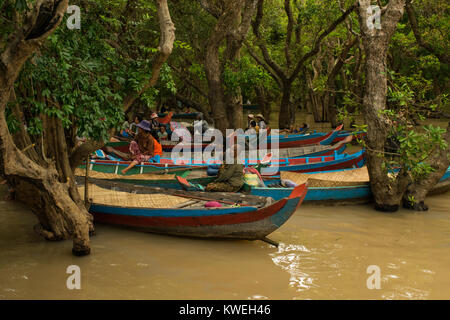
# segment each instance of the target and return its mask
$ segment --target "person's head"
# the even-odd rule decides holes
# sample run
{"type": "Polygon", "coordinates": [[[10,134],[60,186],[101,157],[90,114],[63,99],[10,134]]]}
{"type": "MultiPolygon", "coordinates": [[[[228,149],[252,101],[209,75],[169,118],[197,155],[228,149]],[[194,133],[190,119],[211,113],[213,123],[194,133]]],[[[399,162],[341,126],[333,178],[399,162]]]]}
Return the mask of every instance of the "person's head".
{"type": "Polygon", "coordinates": [[[307,123],[303,123],[303,128],[308,128],[308,124],[307,123]]]}
{"type": "Polygon", "coordinates": [[[258,114],[256,117],[258,121],[265,121],[265,119],[263,115],[262,114],[258,114]]]}
{"type": "Polygon", "coordinates": [[[203,120],[203,114],[202,113],[198,113],[196,117],[196,119],[200,121],[203,120]]]}
{"type": "Polygon", "coordinates": [[[151,120],[155,120],[158,119],[158,114],[156,113],[152,113],[150,117],[151,120]]]}
{"type": "Polygon", "coordinates": [[[134,121],[137,125],[138,124],[143,120],[142,117],[143,116],[137,115],[136,115],[134,119],[134,121]]]}
{"type": "Polygon", "coordinates": [[[250,127],[254,128],[255,126],[256,128],[256,121],[252,120],[250,123],[250,127]]]}
{"type": "Polygon", "coordinates": [[[160,129],[161,132],[164,133],[166,132],[166,127],[165,126],[161,126],[160,129]]]}
{"type": "Polygon", "coordinates": [[[146,134],[150,133],[151,130],[149,121],[145,120],[144,120],[137,124],[138,129],[139,128],[138,132],[142,134],[146,134]]]}
{"type": "Polygon", "coordinates": [[[252,114],[248,114],[248,119],[250,120],[254,119],[254,115],[252,114]]]}

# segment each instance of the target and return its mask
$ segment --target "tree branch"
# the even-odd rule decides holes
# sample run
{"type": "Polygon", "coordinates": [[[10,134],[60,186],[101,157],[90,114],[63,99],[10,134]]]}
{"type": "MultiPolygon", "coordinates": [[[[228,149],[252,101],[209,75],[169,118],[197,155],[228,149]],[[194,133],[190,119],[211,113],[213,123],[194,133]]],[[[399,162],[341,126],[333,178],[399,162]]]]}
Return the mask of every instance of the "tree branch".
{"type": "Polygon", "coordinates": [[[437,52],[429,43],[425,42],[419,30],[418,22],[412,5],[411,0],[406,0],[406,10],[410,23],[410,24],[418,45],[422,47],[437,57],[441,63],[449,64],[450,61],[450,57],[448,55],[437,52]]]}
{"type": "Polygon", "coordinates": [[[320,34],[314,45],[312,50],[303,56],[298,62],[296,67],[293,72],[288,79],[293,80],[297,76],[301,69],[304,63],[311,57],[315,55],[319,52],[321,43],[323,39],[336,29],[337,26],[347,18],[350,14],[352,12],[358,7],[358,3],[356,2],[348,9],[336,20],[324,31],[320,34]]]}
{"type": "Polygon", "coordinates": [[[173,45],[175,38],[175,27],[172,21],[167,3],[167,0],[157,0],[158,6],[158,17],[161,31],[160,40],[158,51],[153,63],[151,77],[148,82],[139,92],[135,92],[125,97],[123,109],[126,113],[137,98],[138,98],[148,89],[154,86],[158,81],[161,69],[173,50],[173,45]]]}

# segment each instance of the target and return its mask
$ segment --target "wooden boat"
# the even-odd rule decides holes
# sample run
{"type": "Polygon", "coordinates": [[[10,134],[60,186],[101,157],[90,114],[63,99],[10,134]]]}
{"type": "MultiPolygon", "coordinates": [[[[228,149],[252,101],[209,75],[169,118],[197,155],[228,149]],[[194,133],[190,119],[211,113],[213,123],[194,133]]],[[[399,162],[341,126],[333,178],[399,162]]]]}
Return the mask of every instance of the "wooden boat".
{"type": "MultiPolygon", "coordinates": [[[[90,179],[89,194],[91,201],[89,212],[93,214],[95,222],[105,223],[136,228],[148,232],[180,236],[207,238],[220,238],[254,240],[263,239],[268,235],[282,226],[300,206],[307,192],[307,184],[294,188],[288,197],[275,202],[270,198],[231,193],[219,193],[189,192],[158,188],[152,188],[121,183],[113,183],[101,180],[90,179]],[[205,208],[205,203],[211,200],[220,201],[224,204],[231,204],[220,208],[205,208]]],[[[79,194],[84,194],[81,186],[79,194]]]]}
{"type": "MultiPolygon", "coordinates": [[[[352,136],[349,136],[334,145],[329,145],[325,146],[319,145],[294,148],[279,149],[278,154],[279,158],[298,158],[313,157],[330,155],[337,154],[341,154],[347,149],[347,144],[351,142],[353,138],[352,136]]],[[[103,151],[107,154],[113,154],[119,158],[127,158],[129,155],[111,147],[105,147],[103,151]]],[[[196,152],[191,152],[191,158],[197,159],[202,157],[202,153],[196,152]]],[[[269,149],[267,150],[258,150],[258,154],[262,155],[268,154],[272,151],[269,149]]],[[[163,152],[162,158],[171,158],[171,152],[163,152]]],[[[249,152],[247,150],[246,154],[248,159],[249,152]]]]}
{"type": "MultiPolygon", "coordinates": [[[[179,176],[185,178],[189,178],[189,181],[196,184],[206,185],[215,180],[216,176],[208,176],[205,171],[193,171],[189,170],[183,171],[183,170],[172,173],[163,174],[147,173],[128,175],[124,175],[112,173],[98,172],[100,171],[89,171],[89,177],[112,182],[119,182],[152,187],[159,187],[167,189],[182,189],[180,185],[174,177],[179,176]]],[[[85,176],[85,169],[76,168],[75,173],[75,177],[80,178],[85,176]]],[[[76,180],[81,183],[84,178],[76,180]]]]}
{"type": "MultiPolygon", "coordinates": [[[[338,154],[342,154],[345,150],[347,146],[347,144],[351,142],[353,138],[352,136],[347,136],[346,138],[338,142],[333,145],[321,145],[321,144],[310,146],[289,148],[279,149],[278,154],[279,158],[287,158],[291,159],[298,158],[314,157],[338,154]]],[[[265,151],[260,151],[260,154],[267,154],[272,151],[269,149],[265,151]]]]}
{"type": "MultiPolygon", "coordinates": [[[[372,196],[367,167],[362,167],[364,168],[324,172],[314,172],[306,174],[302,174],[289,172],[281,172],[281,178],[290,180],[296,183],[308,183],[308,193],[305,198],[305,202],[317,203],[331,205],[350,203],[366,203],[372,200],[372,196]]],[[[261,188],[257,187],[251,189],[251,194],[260,196],[271,197],[275,199],[281,199],[291,192],[292,188],[287,188],[282,186],[281,179],[273,179],[269,181],[265,181],[266,187],[261,188]]],[[[450,166],[440,181],[430,192],[430,194],[439,194],[444,193],[450,190],[450,166]]]]}
{"type": "Polygon", "coordinates": [[[323,171],[338,170],[352,168],[361,168],[365,162],[365,150],[361,150],[353,154],[338,154],[327,156],[312,157],[289,159],[282,159],[277,163],[274,159],[269,167],[263,168],[261,170],[261,175],[275,175],[279,172],[283,171],[300,172],[308,172],[323,171]]]}
{"type": "MultiPolygon", "coordinates": [[[[267,148],[272,148],[272,139],[278,139],[278,149],[303,147],[307,146],[318,145],[326,146],[332,144],[334,140],[338,137],[339,132],[342,128],[342,125],[328,133],[321,133],[305,134],[282,136],[273,136],[269,135],[267,139],[267,148]]],[[[106,144],[106,147],[111,147],[121,152],[125,153],[129,153],[129,141],[120,141],[118,142],[110,142],[106,144]]],[[[175,141],[161,141],[163,151],[169,152],[181,142],[175,141]]],[[[198,145],[199,148],[205,149],[211,142],[205,141],[198,145]]],[[[344,136],[338,142],[342,140],[349,135],[344,136]]],[[[193,152],[193,145],[191,149],[193,152]]]]}
{"type": "MultiPolygon", "coordinates": [[[[193,112],[189,113],[173,113],[171,118],[174,119],[196,119],[197,117],[200,113],[196,112],[193,112]]],[[[159,118],[163,118],[169,115],[167,114],[169,113],[158,113],[159,118]]]]}
{"type": "MultiPolygon", "coordinates": [[[[271,197],[277,200],[287,197],[294,188],[283,187],[281,180],[290,180],[298,184],[302,184],[308,182],[308,192],[305,198],[305,202],[333,205],[351,203],[365,203],[371,201],[372,195],[369,183],[369,178],[366,166],[361,168],[319,172],[302,173],[288,172],[282,172],[277,176],[263,176],[266,187],[252,187],[250,193],[254,195],[266,197],[271,197]]],[[[180,185],[176,180],[175,175],[158,175],[144,174],[126,177],[119,175],[90,172],[89,174],[95,178],[118,182],[129,183],[137,185],[158,186],[163,186],[164,188],[181,189],[180,185]]],[[[441,194],[450,190],[450,167],[440,181],[430,192],[430,195],[435,194],[441,194]]],[[[185,173],[180,176],[189,178],[189,182],[196,184],[206,185],[214,180],[215,177],[188,175],[185,173]]],[[[77,169],[76,175],[80,177],[84,175],[84,171],[77,169]]]]}
{"type": "MultiPolygon", "coordinates": [[[[290,158],[272,159],[270,166],[261,170],[262,175],[274,175],[281,171],[309,172],[318,171],[324,171],[360,167],[364,165],[365,157],[364,150],[351,155],[334,153],[334,155],[313,157],[290,158]]],[[[208,161],[197,162],[193,159],[185,160],[179,159],[175,162],[171,159],[161,158],[159,163],[144,162],[129,170],[126,175],[131,175],[147,173],[159,173],[188,170],[206,170],[208,166],[221,164],[221,161],[212,160],[208,161]]],[[[113,173],[117,174],[130,165],[131,161],[100,160],[91,159],[89,165],[89,169],[95,171],[106,173],[113,173]]],[[[262,162],[256,159],[245,159],[245,166],[253,166],[262,162]]],[[[86,168],[86,162],[85,162],[78,168],[86,168]]]]}

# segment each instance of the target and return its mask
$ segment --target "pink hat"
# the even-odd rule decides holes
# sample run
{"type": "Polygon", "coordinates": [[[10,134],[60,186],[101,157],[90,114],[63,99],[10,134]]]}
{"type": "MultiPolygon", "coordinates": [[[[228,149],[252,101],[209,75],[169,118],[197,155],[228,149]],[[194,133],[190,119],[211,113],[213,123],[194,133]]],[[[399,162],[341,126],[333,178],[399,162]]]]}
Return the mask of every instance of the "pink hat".
{"type": "Polygon", "coordinates": [[[155,113],[154,112],[151,116],[151,120],[152,119],[158,118],[158,115],[155,113]]]}
{"type": "Polygon", "coordinates": [[[207,202],[205,205],[206,208],[209,208],[222,207],[222,206],[219,202],[215,201],[209,201],[211,202],[207,202]]]}

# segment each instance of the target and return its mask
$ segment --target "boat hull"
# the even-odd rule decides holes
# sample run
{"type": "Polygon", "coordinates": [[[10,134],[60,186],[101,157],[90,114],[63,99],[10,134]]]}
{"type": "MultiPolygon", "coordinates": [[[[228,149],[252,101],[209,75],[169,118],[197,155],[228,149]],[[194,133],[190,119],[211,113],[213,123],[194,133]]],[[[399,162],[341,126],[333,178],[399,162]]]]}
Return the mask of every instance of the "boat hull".
{"type": "Polygon", "coordinates": [[[206,209],[208,208],[192,209],[161,209],[127,208],[108,205],[92,204],[89,211],[93,216],[95,222],[117,225],[134,228],[147,232],[179,236],[205,238],[255,240],[262,239],[282,226],[300,206],[307,192],[307,185],[302,185],[292,190],[288,196],[264,208],[258,209],[254,207],[239,207],[206,209]]]}
{"type": "Polygon", "coordinates": [[[318,157],[299,159],[293,159],[288,162],[287,165],[271,166],[261,170],[262,175],[268,175],[268,176],[276,174],[280,171],[285,171],[305,173],[311,172],[339,170],[353,168],[361,168],[365,163],[365,154],[364,150],[363,150],[351,155],[343,154],[345,155],[337,155],[326,157],[318,157]],[[290,164],[293,163],[303,161],[306,163],[296,164],[290,164]]]}
{"type": "MultiPolygon", "coordinates": [[[[304,200],[305,203],[326,204],[330,205],[350,203],[352,204],[357,203],[366,203],[372,201],[373,195],[369,183],[364,185],[360,185],[340,187],[309,187],[308,192],[304,200]]],[[[257,188],[252,188],[250,194],[258,196],[271,197],[275,200],[281,199],[290,194],[292,188],[277,188],[265,187],[261,188],[255,187],[257,188]]],[[[450,191],[450,170],[447,171],[436,186],[430,191],[429,195],[441,194],[450,191]]],[[[280,183],[280,181],[273,180],[272,183],[280,183]]]]}

